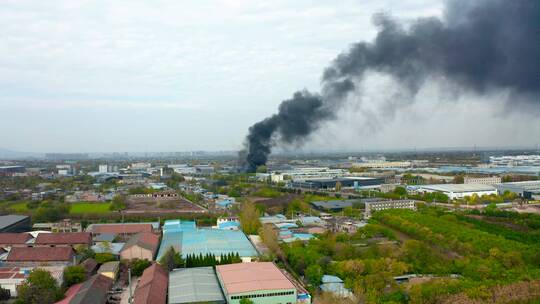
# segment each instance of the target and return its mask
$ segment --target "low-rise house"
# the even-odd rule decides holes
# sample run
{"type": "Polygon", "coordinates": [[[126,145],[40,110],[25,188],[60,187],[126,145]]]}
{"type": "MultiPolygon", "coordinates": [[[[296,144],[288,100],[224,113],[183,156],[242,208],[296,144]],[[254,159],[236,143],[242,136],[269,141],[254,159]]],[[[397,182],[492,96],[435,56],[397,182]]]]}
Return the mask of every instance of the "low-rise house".
{"type": "Polygon", "coordinates": [[[336,276],[330,275],[323,275],[322,279],[322,283],[319,288],[324,292],[330,293],[338,297],[345,298],[354,298],[353,293],[349,289],[345,288],[343,280],[336,276]]]}
{"type": "MultiPolygon", "coordinates": [[[[0,267],[0,287],[9,291],[11,297],[17,297],[17,287],[23,283],[27,278],[33,268],[6,267],[0,267]]],[[[41,269],[48,271],[57,282],[60,286],[63,282],[63,273],[64,267],[38,267],[41,269]]]]}
{"type": "Polygon", "coordinates": [[[392,209],[405,209],[416,210],[416,202],[413,200],[380,200],[382,201],[365,202],[365,211],[364,216],[367,220],[370,218],[373,212],[378,211],[392,209]]]}
{"type": "Polygon", "coordinates": [[[120,253],[121,259],[145,259],[149,261],[153,260],[159,247],[160,239],[158,235],[151,233],[140,233],[131,237],[128,241],[124,246],[120,253]]]}
{"type": "Polygon", "coordinates": [[[26,233],[0,233],[0,247],[4,248],[11,247],[26,247],[28,244],[33,238],[30,234],[26,233]]]}
{"type": "Polygon", "coordinates": [[[169,280],[169,272],[158,264],[154,264],[143,271],[135,290],[132,304],[163,304],[167,303],[167,291],[169,280]]]}
{"type": "Polygon", "coordinates": [[[64,299],[55,304],[106,304],[108,297],[108,293],[114,283],[112,279],[103,275],[97,274],[87,280],[81,283],[72,286],[66,291],[64,299]]]}
{"type": "Polygon", "coordinates": [[[85,246],[90,247],[92,244],[92,238],[90,233],[84,232],[79,232],[77,233],[42,233],[38,235],[34,243],[37,246],[85,246]]]}
{"type": "Polygon", "coordinates": [[[120,262],[116,261],[110,261],[112,262],[107,262],[101,265],[101,266],[98,270],[98,274],[100,274],[110,278],[114,280],[117,278],[120,266],[120,262]]]}
{"type": "Polygon", "coordinates": [[[67,246],[62,246],[58,247],[13,247],[9,252],[6,259],[5,264],[9,266],[30,267],[43,265],[58,266],[67,266],[75,264],[75,254],[72,248],[67,246]]]}

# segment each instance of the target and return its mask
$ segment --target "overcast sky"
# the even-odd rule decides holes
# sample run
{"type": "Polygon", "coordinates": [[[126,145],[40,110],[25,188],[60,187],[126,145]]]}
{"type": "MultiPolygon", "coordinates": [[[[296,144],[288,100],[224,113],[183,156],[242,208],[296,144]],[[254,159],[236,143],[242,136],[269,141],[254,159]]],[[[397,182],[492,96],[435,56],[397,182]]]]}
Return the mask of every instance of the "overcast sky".
{"type": "MultiPolygon", "coordinates": [[[[387,12],[405,21],[424,16],[441,16],[444,3],[438,0],[401,0],[311,1],[297,0],[249,1],[235,0],[213,1],[85,1],[81,0],[51,1],[2,0],[0,7],[0,148],[32,152],[67,152],[236,150],[240,148],[248,127],[255,122],[275,112],[280,102],[299,89],[318,91],[321,72],[334,57],[354,42],[372,39],[376,33],[370,17],[376,12],[387,12]]],[[[358,113],[347,111],[339,121],[330,124],[315,135],[305,148],[349,149],[431,147],[481,145],[534,145],[530,136],[540,137],[538,119],[519,120],[519,113],[508,119],[499,109],[486,111],[473,95],[467,107],[454,103],[420,102],[389,122],[367,127],[358,122],[358,113]]],[[[431,101],[440,97],[426,89],[425,97],[431,101]]]]}

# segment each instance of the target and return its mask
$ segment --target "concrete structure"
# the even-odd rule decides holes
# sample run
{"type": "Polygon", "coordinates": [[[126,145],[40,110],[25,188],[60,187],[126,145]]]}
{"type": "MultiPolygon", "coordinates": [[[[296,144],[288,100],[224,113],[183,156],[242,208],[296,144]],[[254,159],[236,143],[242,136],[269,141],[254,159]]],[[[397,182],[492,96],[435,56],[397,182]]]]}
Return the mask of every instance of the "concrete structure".
{"type": "Polygon", "coordinates": [[[169,274],[167,270],[158,264],[154,264],[146,269],[145,269],[137,284],[133,297],[133,302],[130,304],[163,304],[167,303],[167,296],[168,278],[169,274]]]}
{"type": "Polygon", "coordinates": [[[294,284],[271,262],[255,262],[253,263],[247,263],[223,265],[216,266],[216,272],[220,283],[223,289],[227,303],[232,304],[239,304],[241,299],[246,298],[257,304],[277,303],[292,304],[297,302],[297,290],[294,284]]]}
{"type": "Polygon", "coordinates": [[[244,233],[239,231],[205,228],[198,228],[194,221],[167,220],[163,227],[163,236],[157,259],[158,260],[171,246],[184,257],[188,255],[211,254],[217,257],[224,255],[238,253],[244,262],[248,262],[258,256],[256,251],[244,233]]]}
{"type": "Polygon", "coordinates": [[[465,177],[464,178],[464,184],[474,184],[493,185],[498,184],[502,182],[502,178],[500,176],[480,177],[471,177],[467,176],[465,177]]]}
{"type": "Polygon", "coordinates": [[[408,168],[412,166],[412,163],[409,161],[393,161],[377,160],[373,160],[371,161],[364,162],[358,163],[354,163],[351,165],[355,168],[363,168],[378,169],[399,168],[408,168]]]}
{"type": "Polygon", "coordinates": [[[54,233],[67,232],[65,233],[74,232],[82,232],[82,226],[80,222],[72,222],[71,219],[65,219],[63,220],[58,222],[52,223],[36,223],[31,227],[35,230],[41,230],[50,231],[54,233]]]}
{"type": "Polygon", "coordinates": [[[25,232],[31,230],[31,222],[29,216],[17,215],[4,215],[0,217],[0,232],[25,232]]]}
{"type": "Polygon", "coordinates": [[[99,173],[106,173],[108,172],[108,168],[109,166],[105,164],[101,164],[103,165],[99,165],[98,170],[99,173]]]}
{"type": "Polygon", "coordinates": [[[499,193],[502,194],[506,191],[509,191],[517,194],[521,197],[528,199],[533,199],[540,200],[540,181],[524,181],[522,182],[515,182],[503,183],[495,185],[499,193]]]}
{"type": "Polygon", "coordinates": [[[98,270],[98,274],[100,274],[110,278],[114,280],[116,280],[119,271],[120,263],[121,262],[115,261],[111,261],[103,264],[101,266],[98,270]]]}
{"type": "Polygon", "coordinates": [[[150,203],[154,202],[167,201],[176,200],[180,199],[180,196],[175,191],[169,190],[164,190],[166,191],[161,191],[153,193],[145,194],[136,194],[128,195],[127,199],[131,202],[139,203],[144,202],[150,202],[150,203]]]}
{"type": "Polygon", "coordinates": [[[217,304],[226,303],[226,301],[221,288],[215,271],[213,267],[199,267],[195,268],[184,268],[172,270],[169,275],[169,304],[200,303],[217,304]]]}
{"type": "Polygon", "coordinates": [[[121,259],[145,259],[149,261],[153,260],[158,249],[160,242],[159,236],[152,233],[140,233],[131,237],[128,241],[124,246],[120,252],[121,259]]]}
{"type": "Polygon", "coordinates": [[[449,199],[458,199],[473,195],[475,194],[479,196],[486,195],[497,194],[497,191],[495,187],[489,185],[475,184],[440,184],[436,185],[422,185],[416,187],[418,192],[438,192],[443,193],[449,197],[449,199]]]}
{"type": "Polygon", "coordinates": [[[366,202],[365,205],[365,209],[364,218],[370,218],[373,212],[378,211],[392,209],[405,209],[416,210],[416,205],[414,200],[380,200],[382,201],[366,202]]]}

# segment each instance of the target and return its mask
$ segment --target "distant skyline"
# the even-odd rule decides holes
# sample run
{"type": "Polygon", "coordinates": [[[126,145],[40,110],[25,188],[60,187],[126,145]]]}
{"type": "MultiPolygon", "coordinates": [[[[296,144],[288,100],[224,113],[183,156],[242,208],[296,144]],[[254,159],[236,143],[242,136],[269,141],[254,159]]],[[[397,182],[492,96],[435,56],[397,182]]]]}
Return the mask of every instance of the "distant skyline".
{"type": "MultiPolygon", "coordinates": [[[[275,1],[267,2],[234,0],[220,1],[57,1],[53,2],[33,1],[3,1],[0,12],[0,148],[25,152],[79,152],[226,151],[239,150],[250,125],[276,111],[280,102],[300,88],[318,91],[320,77],[325,66],[352,43],[373,38],[376,29],[371,22],[373,13],[385,12],[405,21],[415,18],[442,15],[443,0],[325,1],[275,1]]],[[[522,109],[486,108],[483,98],[498,99],[502,96],[462,96],[467,102],[451,100],[452,96],[439,96],[436,85],[420,93],[420,101],[396,117],[367,126],[358,121],[358,113],[348,108],[337,122],[331,123],[316,134],[299,151],[322,150],[362,150],[484,146],[489,147],[533,147],[540,142],[540,118],[522,109]],[[421,101],[441,99],[439,103],[421,101]]],[[[372,102],[376,102],[376,95],[386,90],[375,77],[367,90],[374,92],[372,102]]]]}

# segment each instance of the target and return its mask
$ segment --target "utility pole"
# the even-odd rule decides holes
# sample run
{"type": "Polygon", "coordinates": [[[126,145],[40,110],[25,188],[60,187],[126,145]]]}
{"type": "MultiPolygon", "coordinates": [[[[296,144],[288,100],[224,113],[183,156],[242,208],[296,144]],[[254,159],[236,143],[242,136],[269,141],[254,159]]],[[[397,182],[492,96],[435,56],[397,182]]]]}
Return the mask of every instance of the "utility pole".
{"type": "Polygon", "coordinates": [[[128,268],[128,280],[129,292],[128,303],[131,303],[132,301],[132,290],[131,273],[131,268],[128,268]]]}

